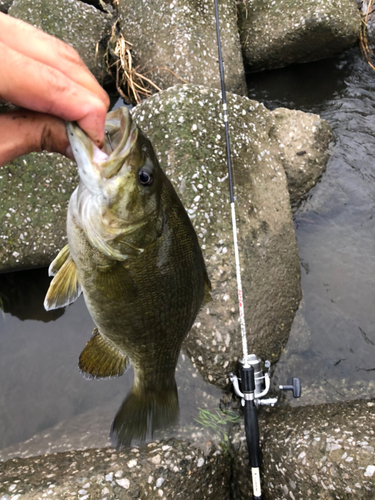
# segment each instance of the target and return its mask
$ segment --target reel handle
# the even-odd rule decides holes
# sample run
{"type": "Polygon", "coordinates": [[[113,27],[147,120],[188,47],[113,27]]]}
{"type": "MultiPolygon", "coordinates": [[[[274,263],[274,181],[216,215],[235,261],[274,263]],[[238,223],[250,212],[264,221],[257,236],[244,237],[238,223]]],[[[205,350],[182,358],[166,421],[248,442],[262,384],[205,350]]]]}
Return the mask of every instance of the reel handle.
{"type": "Polygon", "coordinates": [[[286,390],[291,390],[294,398],[299,398],[301,395],[301,386],[300,379],[295,377],[292,380],[292,385],[280,385],[279,388],[281,390],[288,391],[286,390]]]}

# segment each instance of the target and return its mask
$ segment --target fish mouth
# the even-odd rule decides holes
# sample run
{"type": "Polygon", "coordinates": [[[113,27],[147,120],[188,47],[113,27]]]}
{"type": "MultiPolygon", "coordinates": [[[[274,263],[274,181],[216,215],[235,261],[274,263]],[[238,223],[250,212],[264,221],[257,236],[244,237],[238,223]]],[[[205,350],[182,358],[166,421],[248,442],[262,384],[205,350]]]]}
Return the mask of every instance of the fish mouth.
{"type": "Polygon", "coordinates": [[[98,194],[102,193],[102,183],[116,176],[119,172],[124,162],[131,152],[138,136],[138,130],[136,125],[132,119],[129,111],[126,107],[122,107],[107,114],[105,124],[105,141],[103,149],[99,149],[76,122],[67,122],[67,130],[68,136],[75,160],[76,160],[80,177],[83,182],[92,194],[98,194]]]}

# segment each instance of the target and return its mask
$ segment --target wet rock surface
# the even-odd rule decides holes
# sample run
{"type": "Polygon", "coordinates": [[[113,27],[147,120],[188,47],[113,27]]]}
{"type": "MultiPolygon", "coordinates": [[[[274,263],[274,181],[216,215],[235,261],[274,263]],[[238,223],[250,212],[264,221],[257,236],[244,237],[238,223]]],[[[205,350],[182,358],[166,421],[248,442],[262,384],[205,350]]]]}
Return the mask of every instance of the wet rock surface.
{"type": "MultiPolygon", "coordinates": [[[[346,499],[359,498],[369,500],[375,497],[375,401],[356,401],[355,402],[313,406],[295,409],[285,408],[272,408],[260,413],[260,430],[263,459],[262,472],[262,483],[266,500],[302,499],[306,500],[325,499],[346,499]]],[[[232,432],[233,457],[235,470],[234,476],[238,486],[237,498],[250,498],[252,493],[243,426],[232,432]]]]}
{"type": "Polygon", "coordinates": [[[110,33],[111,27],[111,15],[101,12],[97,9],[78,0],[57,0],[52,2],[48,0],[36,0],[32,2],[25,0],[15,0],[7,13],[12,16],[27,22],[67,43],[75,48],[84,62],[101,84],[106,73],[100,52],[96,57],[96,45],[102,38],[110,33]]]}
{"type": "Polygon", "coordinates": [[[229,486],[230,470],[229,461],[217,447],[211,446],[208,452],[192,448],[187,444],[174,439],[167,442],[153,443],[143,448],[135,448],[119,454],[110,448],[95,450],[61,453],[29,459],[13,459],[0,465],[0,496],[3,500],[13,498],[25,500],[41,498],[56,498],[60,499],[77,497],[83,500],[93,499],[122,500],[133,498],[149,499],[178,498],[185,499],[194,497],[198,500],[218,499],[229,500],[229,486]]]}
{"type": "Polygon", "coordinates": [[[272,1],[260,0],[246,0],[243,4],[239,2],[239,27],[246,69],[253,71],[283,67],[293,63],[298,63],[318,60],[338,54],[357,42],[361,24],[361,20],[357,5],[354,0],[317,0],[306,2],[302,0],[293,1],[287,0],[272,1]]]}
{"type": "MultiPolygon", "coordinates": [[[[353,401],[359,399],[369,399],[375,392],[375,383],[374,379],[366,380],[359,378],[355,381],[352,374],[343,372],[341,376],[334,377],[328,372],[321,369],[321,361],[316,354],[316,338],[313,333],[306,318],[307,305],[305,297],[303,297],[293,322],[287,344],[278,362],[274,367],[272,383],[275,392],[280,384],[291,383],[292,377],[296,376],[301,378],[303,387],[301,397],[297,399],[289,399],[288,406],[297,407],[311,405],[321,405],[325,403],[339,403],[343,401],[353,401]],[[302,371],[301,366],[305,362],[306,370],[302,371]]],[[[330,360],[332,364],[339,365],[343,362],[343,358],[330,360]]],[[[356,365],[356,370],[362,373],[361,365],[356,365]]],[[[332,335],[334,342],[338,338],[332,335]]],[[[306,263],[302,262],[302,266],[306,267],[306,263]]]]}
{"type": "MultiPolygon", "coordinates": [[[[219,92],[205,88],[183,85],[172,88],[149,99],[135,109],[133,114],[138,124],[151,139],[161,164],[174,183],[197,231],[206,261],[212,285],[213,301],[204,307],[188,337],[185,346],[192,360],[207,380],[222,387],[228,384],[227,374],[234,370],[237,357],[241,351],[237,307],[237,296],[231,227],[224,134],[219,92]]],[[[236,189],[238,233],[246,318],[250,326],[248,335],[249,351],[273,361],[277,360],[286,341],[300,298],[299,265],[285,172],[282,166],[282,157],[287,164],[289,159],[281,153],[280,142],[297,153],[302,143],[311,150],[315,139],[316,116],[307,119],[301,129],[298,146],[289,133],[296,125],[297,115],[284,109],[271,113],[258,103],[242,97],[228,94],[233,167],[236,189]],[[291,119],[288,130],[275,134],[276,123],[287,119],[289,112],[291,119]]]]}
{"type": "MultiPolygon", "coordinates": [[[[214,5],[206,0],[199,1],[193,0],[151,1],[129,0],[119,0],[119,16],[122,32],[126,40],[131,43],[136,66],[140,65],[143,72],[155,70],[147,74],[160,88],[164,89],[182,82],[168,70],[170,70],[188,83],[204,85],[208,87],[220,88],[214,5]]],[[[223,57],[228,63],[225,68],[226,87],[228,91],[246,95],[246,87],[241,49],[236,19],[235,5],[230,0],[221,0],[219,4],[223,57]]]]}
{"type": "Polygon", "coordinates": [[[279,144],[280,150],[280,159],[286,173],[291,203],[296,202],[314,186],[319,178],[325,170],[330,155],[329,146],[333,141],[333,134],[330,126],[327,121],[321,120],[318,115],[282,108],[278,108],[272,113],[275,120],[275,137],[279,144]]]}
{"type": "Polygon", "coordinates": [[[16,269],[47,266],[67,241],[66,232],[66,219],[67,207],[70,196],[78,181],[76,165],[60,155],[48,153],[32,154],[18,158],[2,168],[0,172],[0,187],[2,194],[2,200],[0,208],[0,221],[2,229],[0,235],[0,272],[16,269]]]}

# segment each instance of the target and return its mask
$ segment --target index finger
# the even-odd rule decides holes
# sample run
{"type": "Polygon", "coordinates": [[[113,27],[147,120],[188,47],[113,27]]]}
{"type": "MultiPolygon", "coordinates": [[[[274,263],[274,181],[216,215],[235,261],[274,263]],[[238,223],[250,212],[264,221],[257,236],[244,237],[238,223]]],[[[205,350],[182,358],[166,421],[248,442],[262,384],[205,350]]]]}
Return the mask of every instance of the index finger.
{"type": "Polygon", "coordinates": [[[102,144],[104,133],[104,126],[107,107],[96,94],[79,84],[72,81],[60,71],[25,56],[4,45],[0,41],[0,52],[2,56],[2,68],[0,82],[0,96],[14,104],[36,111],[47,113],[71,121],[77,121],[81,127],[94,141],[98,146],[102,144]]]}
{"type": "Polygon", "coordinates": [[[108,109],[109,103],[109,99],[107,94],[100,85],[85,65],[74,48],[58,39],[22,21],[2,13],[0,13],[0,42],[19,53],[59,71],[76,83],[96,94],[103,102],[108,109]]]}

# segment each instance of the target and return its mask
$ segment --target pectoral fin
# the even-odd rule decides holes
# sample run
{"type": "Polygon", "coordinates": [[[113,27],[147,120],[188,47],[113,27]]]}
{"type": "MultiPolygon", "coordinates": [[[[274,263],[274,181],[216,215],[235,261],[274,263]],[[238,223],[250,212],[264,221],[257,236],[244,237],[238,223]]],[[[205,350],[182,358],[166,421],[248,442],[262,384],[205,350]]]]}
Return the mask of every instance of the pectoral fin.
{"type": "Polygon", "coordinates": [[[51,263],[49,267],[48,272],[49,276],[55,276],[59,270],[60,270],[64,263],[68,260],[70,256],[70,251],[69,246],[67,243],[60,251],[57,256],[51,263]]]}
{"type": "MultiPolygon", "coordinates": [[[[53,309],[65,306],[75,301],[81,293],[81,287],[78,281],[76,265],[69,255],[66,261],[64,262],[51,282],[44,301],[44,306],[47,311],[53,309]]],[[[53,263],[57,260],[58,256],[53,263]]]]}
{"type": "Polygon", "coordinates": [[[92,337],[87,343],[79,358],[79,369],[90,378],[108,378],[122,375],[126,370],[128,363],[128,358],[118,350],[119,349],[106,338],[101,335],[97,328],[95,328],[92,337]]]}
{"type": "Polygon", "coordinates": [[[137,289],[128,271],[122,262],[119,262],[112,266],[107,268],[97,269],[100,271],[97,275],[97,285],[106,299],[113,301],[131,303],[137,296],[137,289]]]}

